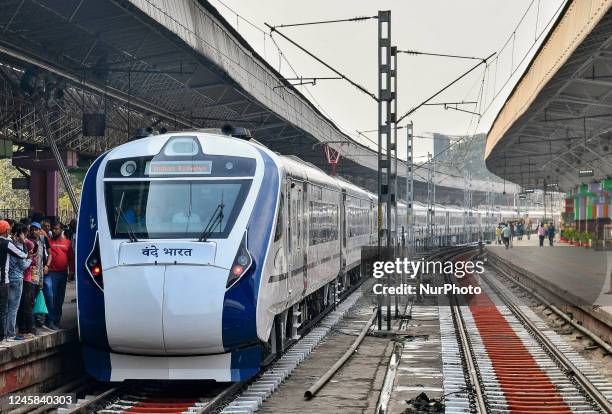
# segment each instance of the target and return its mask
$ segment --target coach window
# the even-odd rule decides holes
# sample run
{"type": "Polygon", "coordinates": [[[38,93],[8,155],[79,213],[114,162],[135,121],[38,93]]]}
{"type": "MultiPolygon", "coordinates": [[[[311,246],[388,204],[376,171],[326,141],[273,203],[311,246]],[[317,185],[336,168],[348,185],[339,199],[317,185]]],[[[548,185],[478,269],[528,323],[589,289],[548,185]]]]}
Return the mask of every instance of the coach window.
{"type": "Polygon", "coordinates": [[[294,226],[292,221],[296,211],[293,211],[294,200],[291,199],[291,194],[290,189],[288,189],[287,198],[287,204],[288,208],[287,213],[288,213],[287,226],[288,224],[287,233],[287,241],[288,251],[291,255],[293,244],[293,236],[294,226]]]}
{"type": "Polygon", "coordinates": [[[284,195],[285,194],[281,193],[278,211],[277,218],[275,234],[274,239],[275,243],[281,239],[283,231],[283,217],[284,199],[284,195]]]}

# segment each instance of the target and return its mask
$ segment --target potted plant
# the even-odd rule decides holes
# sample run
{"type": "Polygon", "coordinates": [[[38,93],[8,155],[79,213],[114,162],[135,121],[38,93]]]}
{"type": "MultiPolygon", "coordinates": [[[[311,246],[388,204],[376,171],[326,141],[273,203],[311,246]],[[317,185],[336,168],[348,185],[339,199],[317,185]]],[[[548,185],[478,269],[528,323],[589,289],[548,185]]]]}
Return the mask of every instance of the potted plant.
{"type": "Polygon", "coordinates": [[[585,247],[590,248],[592,248],[593,240],[595,237],[594,233],[586,232],[585,233],[586,242],[585,247]]]}
{"type": "Polygon", "coordinates": [[[579,231],[575,230],[573,234],[572,241],[574,246],[580,246],[580,236],[581,233],[579,231]]]}
{"type": "Polygon", "coordinates": [[[578,233],[575,228],[570,227],[564,230],[564,237],[566,242],[572,245],[575,245],[577,238],[577,233],[578,233]]]}
{"type": "Polygon", "coordinates": [[[583,247],[588,247],[589,235],[590,234],[586,231],[582,232],[581,232],[579,236],[579,245],[583,247]]]}

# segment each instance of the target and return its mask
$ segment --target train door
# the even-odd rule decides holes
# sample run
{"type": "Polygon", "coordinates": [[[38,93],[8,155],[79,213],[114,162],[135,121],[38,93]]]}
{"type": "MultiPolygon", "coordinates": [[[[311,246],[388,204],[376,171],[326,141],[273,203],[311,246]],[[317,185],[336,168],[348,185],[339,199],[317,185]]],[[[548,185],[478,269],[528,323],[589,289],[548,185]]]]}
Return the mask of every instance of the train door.
{"type": "Polygon", "coordinates": [[[445,221],[444,236],[444,244],[449,246],[450,242],[450,227],[451,229],[450,217],[451,213],[447,210],[445,213],[445,218],[444,223],[445,221]]]}
{"type": "Polygon", "coordinates": [[[291,293],[290,286],[290,281],[294,262],[293,258],[294,242],[294,234],[296,229],[294,228],[295,212],[293,204],[293,200],[294,198],[292,192],[294,185],[289,178],[286,183],[286,191],[285,191],[287,199],[286,207],[287,213],[287,222],[285,242],[286,249],[287,265],[286,269],[287,275],[285,287],[286,287],[287,297],[289,297],[291,293]]]}
{"type": "Polygon", "coordinates": [[[292,181],[288,184],[287,195],[288,193],[289,218],[289,229],[288,233],[289,253],[289,266],[288,270],[289,282],[288,287],[290,296],[299,291],[298,288],[301,283],[298,278],[293,277],[300,273],[304,267],[303,224],[303,200],[302,196],[303,188],[303,183],[292,181]]]}
{"type": "Polygon", "coordinates": [[[340,230],[341,234],[340,253],[340,261],[341,259],[340,266],[341,271],[343,274],[346,266],[347,236],[346,218],[347,204],[347,195],[344,189],[341,196],[340,211],[340,230]]]}
{"type": "Polygon", "coordinates": [[[309,246],[309,235],[310,229],[309,216],[310,210],[308,200],[308,183],[304,181],[303,186],[302,196],[300,197],[301,203],[302,212],[301,216],[302,222],[302,228],[303,264],[303,289],[302,294],[305,295],[308,285],[308,268],[309,260],[308,256],[309,246]]]}

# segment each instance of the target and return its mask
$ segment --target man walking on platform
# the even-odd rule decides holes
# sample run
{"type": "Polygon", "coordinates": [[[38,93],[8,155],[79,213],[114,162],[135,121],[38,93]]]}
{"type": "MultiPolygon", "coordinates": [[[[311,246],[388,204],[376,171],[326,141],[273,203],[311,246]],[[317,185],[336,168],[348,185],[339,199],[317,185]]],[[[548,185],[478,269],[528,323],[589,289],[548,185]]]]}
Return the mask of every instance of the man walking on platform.
{"type": "Polygon", "coordinates": [[[498,225],[495,230],[496,237],[496,241],[498,245],[501,245],[502,243],[502,230],[501,226],[498,225]]]}
{"type": "Polygon", "coordinates": [[[503,241],[506,249],[509,249],[510,241],[511,235],[512,237],[512,232],[509,225],[507,224],[506,224],[503,229],[502,232],[503,241]]]}
{"type": "Polygon", "coordinates": [[[549,244],[551,246],[553,246],[554,239],[555,233],[555,228],[552,222],[551,222],[548,227],[547,232],[548,232],[549,244]]]}
{"type": "Polygon", "coordinates": [[[541,223],[539,223],[537,228],[536,232],[539,238],[539,246],[542,247],[543,247],[545,235],[546,235],[546,231],[541,223]]]}
{"type": "Polygon", "coordinates": [[[526,224],[526,229],[527,239],[530,240],[530,236],[532,229],[532,220],[528,216],[526,224]]]}
{"type": "Polygon", "coordinates": [[[61,223],[55,222],[52,226],[51,232],[50,251],[52,258],[49,267],[49,271],[43,281],[43,291],[49,312],[48,317],[47,326],[51,329],[55,330],[60,329],[59,326],[62,314],[62,310],[65,294],[67,279],[74,275],[74,252],[71,242],[63,234],[61,223]]]}

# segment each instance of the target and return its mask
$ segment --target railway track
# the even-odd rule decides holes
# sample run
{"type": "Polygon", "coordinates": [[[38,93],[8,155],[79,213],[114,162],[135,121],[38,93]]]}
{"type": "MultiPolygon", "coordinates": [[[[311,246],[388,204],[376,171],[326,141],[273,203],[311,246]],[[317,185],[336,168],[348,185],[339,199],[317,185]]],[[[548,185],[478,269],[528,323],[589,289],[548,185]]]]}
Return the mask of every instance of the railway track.
{"type": "Polygon", "coordinates": [[[612,385],[604,378],[530,310],[516,304],[520,301],[494,278],[490,272],[486,272],[477,279],[471,276],[469,283],[483,287],[483,294],[467,299],[465,306],[461,305],[457,297],[450,297],[450,313],[460,351],[470,410],[479,413],[565,413],[576,412],[585,413],[612,412],[612,385]]]}
{"type": "Polygon", "coordinates": [[[361,286],[366,279],[337,296],[339,301],[335,306],[331,305],[325,312],[311,322],[302,338],[292,343],[282,355],[267,364],[259,375],[244,383],[223,384],[212,382],[208,383],[200,381],[187,382],[157,381],[129,381],[113,387],[102,386],[95,391],[91,382],[88,389],[80,388],[61,389],[65,393],[77,393],[78,403],[69,406],[47,405],[30,406],[17,409],[16,414],[50,413],[67,414],[88,414],[92,413],[107,414],[134,413],[158,414],[191,413],[204,414],[222,412],[234,413],[239,412],[253,412],[299,364],[343,317],[362,295],[361,286]]]}

